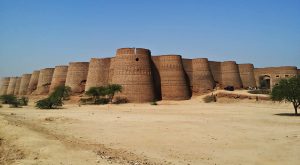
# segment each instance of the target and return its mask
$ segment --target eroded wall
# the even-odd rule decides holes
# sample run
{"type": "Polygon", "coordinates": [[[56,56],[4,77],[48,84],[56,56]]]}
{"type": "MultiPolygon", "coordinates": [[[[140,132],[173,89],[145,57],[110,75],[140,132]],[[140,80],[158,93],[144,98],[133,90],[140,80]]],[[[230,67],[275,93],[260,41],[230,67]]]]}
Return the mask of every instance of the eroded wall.
{"type": "Polygon", "coordinates": [[[61,86],[65,85],[67,73],[68,71],[68,66],[64,65],[60,65],[62,66],[56,66],[54,70],[52,78],[50,87],[49,92],[50,93],[52,93],[55,89],[56,88],[59,86],[61,86]]]}
{"type": "Polygon", "coordinates": [[[39,78],[40,71],[38,70],[34,71],[33,72],[30,79],[28,86],[27,93],[29,95],[33,93],[37,88],[37,86],[39,78]]]}
{"type": "Polygon", "coordinates": [[[19,91],[19,95],[26,95],[28,91],[28,86],[31,78],[31,74],[23,74],[21,79],[19,91]]]}
{"type": "Polygon", "coordinates": [[[84,92],[87,79],[88,70],[89,66],[89,62],[70,62],[67,74],[66,81],[65,85],[70,87],[73,94],[77,94],[82,93],[84,92]]]}
{"type": "Polygon", "coordinates": [[[49,92],[50,87],[54,71],[54,68],[44,68],[46,69],[41,69],[40,71],[37,87],[36,92],[35,90],[34,94],[41,95],[47,95],[49,92]]]}

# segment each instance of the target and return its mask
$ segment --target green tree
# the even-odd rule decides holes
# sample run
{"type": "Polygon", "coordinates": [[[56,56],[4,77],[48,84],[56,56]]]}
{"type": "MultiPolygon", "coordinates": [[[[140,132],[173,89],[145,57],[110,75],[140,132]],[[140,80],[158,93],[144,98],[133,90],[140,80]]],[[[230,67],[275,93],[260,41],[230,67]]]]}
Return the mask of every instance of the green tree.
{"type": "Polygon", "coordinates": [[[15,95],[2,95],[1,97],[0,95],[0,99],[3,105],[4,104],[8,104],[12,106],[10,107],[19,107],[20,105],[20,103],[15,95]]]}
{"type": "Polygon", "coordinates": [[[93,87],[89,88],[88,92],[87,90],[85,94],[92,97],[94,103],[96,103],[100,98],[100,96],[105,96],[107,92],[107,91],[106,87],[101,86],[99,87],[93,87]]]}
{"type": "Polygon", "coordinates": [[[55,89],[47,98],[40,100],[36,102],[36,107],[40,108],[41,109],[53,109],[63,105],[63,101],[69,98],[71,92],[71,88],[66,86],[60,86],[56,88],[55,89]]]}
{"type": "Polygon", "coordinates": [[[271,93],[271,97],[273,101],[280,101],[278,102],[284,101],[291,102],[293,105],[295,111],[295,115],[299,114],[298,113],[297,110],[300,105],[300,76],[296,76],[288,79],[284,79],[280,80],[278,84],[274,86],[271,93]]]}
{"type": "Polygon", "coordinates": [[[115,94],[119,92],[122,92],[122,86],[118,84],[111,84],[107,86],[106,89],[106,96],[107,94],[110,102],[111,104],[114,97],[115,94]]]}

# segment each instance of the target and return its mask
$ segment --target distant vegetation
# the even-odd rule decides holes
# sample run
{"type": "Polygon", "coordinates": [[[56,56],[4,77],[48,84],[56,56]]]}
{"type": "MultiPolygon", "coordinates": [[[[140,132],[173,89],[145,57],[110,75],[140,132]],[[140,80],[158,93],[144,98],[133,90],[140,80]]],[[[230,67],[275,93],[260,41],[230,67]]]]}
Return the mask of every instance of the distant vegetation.
{"type": "Polygon", "coordinates": [[[280,80],[278,84],[273,87],[271,94],[271,98],[273,101],[277,101],[281,102],[284,101],[291,102],[293,105],[295,111],[295,115],[297,115],[298,114],[297,109],[299,108],[300,104],[300,76],[296,76],[288,79],[284,79],[280,80]]]}
{"type": "Polygon", "coordinates": [[[0,95],[1,104],[9,104],[11,108],[15,108],[25,106],[29,105],[28,104],[29,99],[26,97],[17,98],[15,95],[2,95],[1,97],[0,95]]]}
{"type": "MultiPolygon", "coordinates": [[[[91,87],[85,94],[88,96],[90,96],[90,98],[81,99],[81,102],[85,104],[90,104],[88,103],[95,104],[102,104],[113,103],[114,98],[115,94],[122,91],[122,86],[118,84],[109,84],[111,85],[96,87],[91,87]]],[[[123,98],[117,97],[114,102],[115,103],[117,104],[121,103],[125,103],[129,101],[125,98],[123,98]]]]}
{"type": "Polygon", "coordinates": [[[62,106],[63,105],[63,101],[68,100],[71,92],[71,88],[67,86],[58,86],[47,98],[40,100],[36,102],[36,107],[40,109],[55,109],[62,106]]]}
{"type": "Polygon", "coordinates": [[[270,94],[271,93],[269,89],[258,89],[254,90],[248,91],[248,93],[255,94],[270,94]]]}

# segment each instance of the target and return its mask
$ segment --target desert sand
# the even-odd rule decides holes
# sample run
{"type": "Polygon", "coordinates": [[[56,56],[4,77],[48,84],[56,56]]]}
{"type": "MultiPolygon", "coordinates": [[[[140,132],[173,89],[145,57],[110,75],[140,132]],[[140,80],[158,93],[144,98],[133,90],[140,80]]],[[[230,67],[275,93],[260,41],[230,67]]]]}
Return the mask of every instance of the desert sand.
{"type": "Polygon", "coordinates": [[[63,109],[53,110],[39,110],[34,107],[32,101],[28,107],[18,108],[9,108],[5,105],[0,110],[0,164],[131,164],[135,165],[142,164],[182,164],[199,165],[203,164],[214,165],[245,165],[249,164],[280,165],[284,164],[295,165],[300,163],[300,117],[285,115],[285,113],[293,113],[292,105],[283,103],[275,103],[268,101],[259,101],[249,100],[239,101],[232,99],[219,99],[217,103],[203,103],[200,96],[186,101],[161,101],[157,106],[146,104],[100,105],[86,105],[66,104],[63,109]]]}

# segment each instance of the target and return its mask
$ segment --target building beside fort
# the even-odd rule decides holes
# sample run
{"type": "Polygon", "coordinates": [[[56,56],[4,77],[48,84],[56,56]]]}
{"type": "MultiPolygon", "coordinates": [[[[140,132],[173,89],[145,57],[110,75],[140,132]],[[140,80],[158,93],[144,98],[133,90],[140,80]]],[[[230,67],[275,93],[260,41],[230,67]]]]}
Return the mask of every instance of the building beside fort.
{"type": "Polygon", "coordinates": [[[58,85],[65,85],[71,87],[73,95],[80,94],[87,90],[91,87],[108,85],[109,84],[122,84],[123,90],[118,96],[127,98],[129,102],[149,102],[155,100],[184,100],[189,99],[194,95],[199,95],[213,90],[217,88],[223,88],[228,86],[232,86],[236,89],[255,87],[259,87],[272,88],[280,79],[295,76],[300,74],[300,70],[293,66],[272,67],[264,68],[254,68],[254,64],[238,64],[234,61],[226,61],[222,62],[214,61],[210,61],[206,58],[186,59],[179,55],[173,54],[166,55],[152,56],[150,50],[141,48],[122,48],[117,50],[115,57],[109,58],[93,58],[88,62],[70,62],[68,66],[57,66],[53,68],[47,68],[35,71],[31,74],[24,74],[20,77],[4,77],[1,82],[0,95],[6,94],[27,95],[46,95],[53,91],[58,85]]]}

